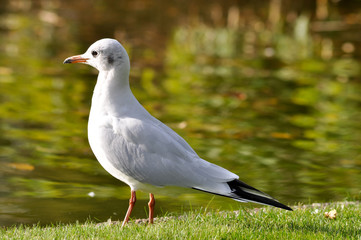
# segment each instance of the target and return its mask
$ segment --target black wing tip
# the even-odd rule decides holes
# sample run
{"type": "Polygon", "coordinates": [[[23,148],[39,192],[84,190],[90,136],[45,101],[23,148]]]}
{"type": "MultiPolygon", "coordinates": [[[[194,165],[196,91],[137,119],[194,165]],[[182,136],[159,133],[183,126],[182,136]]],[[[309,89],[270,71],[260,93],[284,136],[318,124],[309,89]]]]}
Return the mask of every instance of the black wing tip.
{"type": "MultiPolygon", "coordinates": [[[[274,200],[268,199],[269,200],[267,202],[263,201],[262,202],[258,200],[249,200],[252,202],[265,204],[271,206],[272,206],[283,209],[290,211],[293,211],[293,209],[292,209],[286,205],[283,204],[279,202],[274,200]]],[[[194,187],[191,187],[192,189],[208,193],[224,197],[231,198],[235,200],[243,200],[243,198],[237,198],[230,196],[217,193],[208,191],[194,187]]],[[[264,198],[262,199],[267,199],[267,198],[262,197],[264,198]]]]}
{"type": "Polygon", "coordinates": [[[269,204],[269,205],[279,208],[290,211],[293,211],[293,209],[288,206],[276,201],[273,201],[276,203],[271,204],[273,203],[269,204]]]}
{"type": "MultiPolygon", "coordinates": [[[[243,199],[258,203],[264,204],[272,206],[290,211],[294,211],[289,207],[288,206],[281,203],[269,196],[269,197],[270,198],[265,197],[255,194],[253,194],[247,191],[242,190],[242,188],[247,189],[249,189],[260,193],[265,196],[268,196],[268,195],[249,185],[243,182],[238,179],[234,179],[234,180],[227,182],[227,183],[231,190],[235,195],[239,196],[240,200],[243,199]]],[[[237,197],[233,199],[237,199],[237,197]]]]}
{"type": "Polygon", "coordinates": [[[293,209],[286,205],[285,204],[283,209],[290,211],[293,211],[293,209]]]}

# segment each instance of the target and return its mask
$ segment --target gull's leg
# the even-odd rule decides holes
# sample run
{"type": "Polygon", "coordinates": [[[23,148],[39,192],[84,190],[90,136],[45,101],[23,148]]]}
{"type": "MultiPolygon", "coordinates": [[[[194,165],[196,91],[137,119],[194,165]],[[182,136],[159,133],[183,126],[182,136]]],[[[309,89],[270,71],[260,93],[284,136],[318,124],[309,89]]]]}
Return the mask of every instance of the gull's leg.
{"type": "Polygon", "coordinates": [[[122,224],[122,227],[126,226],[125,225],[129,220],[130,215],[134,206],[136,202],[136,192],[132,190],[131,193],[131,197],[129,201],[129,205],[126,215],[122,224]]]}
{"type": "Polygon", "coordinates": [[[155,201],[154,195],[151,193],[149,193],[149,195],[150,199],[148,203],[149,209],[149,223],[152,224],[153,224],[154,211],[155,201]]]}

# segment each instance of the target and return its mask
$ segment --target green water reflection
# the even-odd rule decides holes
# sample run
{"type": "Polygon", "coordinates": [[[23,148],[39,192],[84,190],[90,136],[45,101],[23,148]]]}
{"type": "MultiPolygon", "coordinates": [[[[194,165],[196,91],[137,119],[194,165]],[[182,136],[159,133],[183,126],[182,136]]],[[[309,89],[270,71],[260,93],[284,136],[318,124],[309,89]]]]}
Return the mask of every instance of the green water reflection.
{"type": "MultiPolygon", "coordinates": [[[[327,16],[321,14],[325,7],[302,0],[303,8],[290,1],[272,1],[264,7],[264,1],[240,2],[197,1],[186,7],[181,1],[171,2],[166,1],[152,2],[137,0],[130,3],[106,1],[94,3],[79,1],[70,4],[66,1],[0,1],[0,47],[3,53],[0,58],[0,201],[0,224],[66,222],[83,221],[89,217],[102,221],[122,218],[128,205],[129,187],[114,179],[104,171],[95,159],[87,143],[86,128],[91,96],[97,72],[87,66],[66,66],[61,64],[65,57],[84,52],[90,43],[102,37],[115,37],[124,43],[131,57],[132,64],[131,83],[134,94],[152,114],[171,127],[187,140],[202,157],[237,173],[246,182],[270,194],[285,203],[294,204],[300,202],[328,201],[360,198],[361,172],[360,126],[361,27],[359,23],[361,4],[329,1],[327,16]],[[280,8],[279,2],[288,2],[287,7],[280,8]]],[[[209,205],[217,209],[239,209],[239,203],[221,198],[208,195],[185,192],[178,197],[158,196],[156,212],[161,213],[180,213],[191,208],[209,205]]],[[[147,195],[140,193],[134,217],[144,217],[147,195]]]]}

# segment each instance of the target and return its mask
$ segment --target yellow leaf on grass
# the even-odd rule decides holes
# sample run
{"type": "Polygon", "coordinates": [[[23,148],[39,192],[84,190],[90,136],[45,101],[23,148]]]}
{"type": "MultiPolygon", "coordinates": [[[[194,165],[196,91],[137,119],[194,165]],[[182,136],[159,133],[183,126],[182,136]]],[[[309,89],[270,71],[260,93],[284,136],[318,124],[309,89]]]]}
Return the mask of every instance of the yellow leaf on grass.
{"type": "Polygon", "coordinates": [[[325,217],[331,219],[336,219],[337,211],[334,209],[329,212],[325,212],[325,217]]]}

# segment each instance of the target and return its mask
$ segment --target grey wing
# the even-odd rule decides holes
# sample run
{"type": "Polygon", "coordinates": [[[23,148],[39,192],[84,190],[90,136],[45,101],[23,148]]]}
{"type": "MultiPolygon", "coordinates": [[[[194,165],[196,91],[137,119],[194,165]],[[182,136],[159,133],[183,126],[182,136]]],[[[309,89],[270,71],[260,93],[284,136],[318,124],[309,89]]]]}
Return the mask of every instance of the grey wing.
{"type": "Polygon", "coordinates": [[[140,182],[160,186],[172,185],[186,187],[194,187],[206,190],[212,190],[209,188],[217,188],[216,183],[223,183],[218,188],[223,188],[225,182],[238,178],[238,176],[221,167],[201,159],[188,144],[187,142],[171,129],[159,121],[154,118],[143,120],[132,118],[118,119],[116,124],[113,123],[113,129],[110,128],[102,132],[102,147],[112,165],[123,173],[135,179],[140,182]]]}

